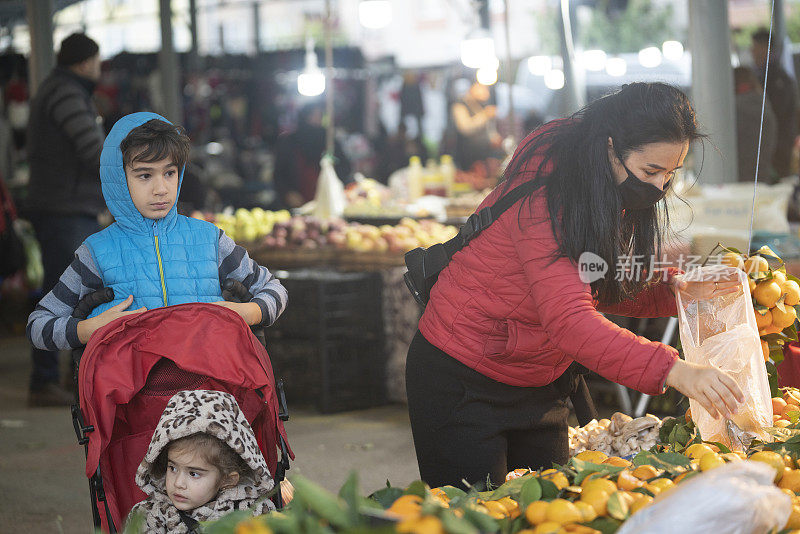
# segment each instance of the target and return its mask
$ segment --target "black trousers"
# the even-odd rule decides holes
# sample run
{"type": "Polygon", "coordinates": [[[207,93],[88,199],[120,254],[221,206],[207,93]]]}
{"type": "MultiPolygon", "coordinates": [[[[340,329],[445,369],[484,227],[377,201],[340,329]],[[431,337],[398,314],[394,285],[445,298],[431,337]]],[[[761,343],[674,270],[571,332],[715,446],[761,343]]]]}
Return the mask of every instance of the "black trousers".
{"type": "MultiPolygon", "coordinates": [[[[72,261],[76,250],[88,236],[100,230],[96,217],[85,215],[61,215],[38,212],[30,215],[41,249],[44,274],[41,295],[45,295],[55,287],[61,275],[68,267],[72,261]]],[[[32,373],[30,379],[30,390],[38,390],[50,383],[57,383],[59,379],[59,351],[50,351],[32,348],[32,373]]]]}
{"type": "Polygon", "coordinates": [[[575,383],[575,377],[567,373],[556,381],[544,387],[515,387],[495,381],[466,366],[429,343],[418,330],[410,346],[406,366],[406,384],[411,425],[421,479],[432,487],[448,485],[464,488],[463,480],[472,485],[484,485],[488,477],[494,485],[502,484],[508,471],[518,468],[550,468],[553,462],[563,464],[568,460],[568,438],[567,421],[569,410],[566,400],[575,383]]]}

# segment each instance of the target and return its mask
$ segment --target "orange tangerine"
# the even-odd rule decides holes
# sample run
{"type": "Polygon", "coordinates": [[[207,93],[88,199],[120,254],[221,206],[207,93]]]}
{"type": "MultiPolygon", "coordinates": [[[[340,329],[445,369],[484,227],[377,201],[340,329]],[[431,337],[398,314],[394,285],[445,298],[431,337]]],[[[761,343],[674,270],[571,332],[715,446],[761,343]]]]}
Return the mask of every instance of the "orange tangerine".
{"type": "Polygon", "coordinates": [[[555,469],[547,469],[541,473],[541,477],[554,483],[558,488],[560,490],[568,486],[569,484],[568,480],[565,474],[555,469]]]}
{"type": "Polygon", "coordinates": [[[568,500],[558,498],[560,499],[555,499],[549,503],[546,513],[546,519],[549,521],[560,524],[580,522],[583,518],[581,511],[577,508],[575,504],[568,500]]]}
{"type": "Polygon", "coordinates": [[[597,490],[603,491],[609,494],[612,493],[618,489],[614,482],[605,478],[594,478],[590,479],[587,477],[581,485],[584,492],[588,491],[597,490]]]}
{"type": "Polygon", "coordinates": [[[544,501],[534,501],[526,509],[525,514],[526,518],[530,524],[537,525],[546,521],[546,513],[548,506],[548,502],[544,501]]]}
{"type": "Polygon", "coordinates": [[[776,483],[780,481],[784,473],[785,466],[782,456],[775,452],[767,450],[763,450],[755,453],[749,457],[749,461],[757,461],[765,463],[773,468],[776,473],[774,480],[776,483]]]}
{"type": "Polygon", "coordinates": [[[601,463],[618,467],[631,467],[632,463],[629,461],[616,456],[611,456],[601,463]]]}
{"type": "MultiPolygon", "coordinates": [[[[757,303],[768,308],[773,308],[782,294],[782,288],[775,280],[766,280],[758,283],[753,293],[757,303]]],[[[774,312],[773,315],[773,322],[775,322],[774,317],[774,312]]]]}
{"type": "Polygon", "coordinates": [[[575,501],[575,506],[578,508],[582,515],[582,521],[584,523],[593,521],[597,516],[597,514],[593,506],[588,503],[584,501],[575,501]]]}
{"type": "Polygon", "coordinates": [[[638,494],[642,496],[638,498],[629,506],[630,514],[633,514],[652,503],[654,499],[650,495],[638,494]]]}
{"type": "Polygon", "coordinates": [[[784,302],[786,305],[793,306],[800,304],[800,285],[793,280],[787,280],[783,285],[783,289],[786,294],[784,302]]]}
{"type": "Polygon", "coordinates": [[[606,454],[600,451],[588,450],[578,453],[575,457],[576,459],[593,463],[600,464],[605,461],[608,457],[606,454]]]}
{"type": "Polygon", "coordinates": [[[610,493],[598,488],[584,490],[581,495],[580,500],[590,505],[594,509],[597,516],[604,516],[607,512],[607,504],[610,493]]]}
{"type": "Polygon", "coordinates": [[[792,306],[784,306],[784,311],[782,311],[776,307],[772,309],[772,316],[773,326],[782,330],[792,325],[797,319],[797,314],[796,309],[792,306]]]}
{"type": "Polygon", "coordinates": [[[772,314],[772,310],[767,310],[763,312],[756,310],[755,313],[757,328],[760,330],[764,329],[770,326],[773,321],[772,314]]]}
{"type": "Polygon", "coordinates": [[[617,485],[619,489],[629,491],[638,488],[642,487],[644,484],[640,479],[634,476],[629,470],[624,470],[619,472],[617,479],[617,485]]]}
{"type": "Polygon", "coordinates": [[[747,258],[744,262],[744,270],[749,274],[753,274],[763,272],[769,270],[769,264],[767,260],[761,256],[755,255],[747,258]]]}
{"type": "Polygon", "coordinates": [[[660,471],[654,467],[650,465],[641,465],[632,471],[632,475],[641,480],[646,480],[657,477],[660,471]]]}

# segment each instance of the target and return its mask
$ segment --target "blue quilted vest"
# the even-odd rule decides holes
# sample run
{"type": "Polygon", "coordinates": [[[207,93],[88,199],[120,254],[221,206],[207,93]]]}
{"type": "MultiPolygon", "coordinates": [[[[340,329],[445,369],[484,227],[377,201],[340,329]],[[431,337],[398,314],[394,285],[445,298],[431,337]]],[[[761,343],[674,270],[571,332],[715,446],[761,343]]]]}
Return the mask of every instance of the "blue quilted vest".
{"type": "MultiPolygon", "coordinates": [[[[134,205],[127,186],[120,143],[132,129],[152,119],[167,120],[154,113],[141,112],[125,116],[116,123],[105,141],[101,156],[100,173],[103,194],[109,210],[116,222],[86,240],[105,287],[112,287],[115,295],[114,301],[97,307],[92,313],[92,317],[121,302],[131,294],[134,298],[129,310],[143,307],[150,309],[170,305],[194,302],[213,302],[222,300],[218,268],[218,229],[212,224],[177,214],[177,205],[173,206],[165,217],[157,220],[143,218],[134,205]]],[[[179,189],[184,175],[181,169],[179,189]]]]}

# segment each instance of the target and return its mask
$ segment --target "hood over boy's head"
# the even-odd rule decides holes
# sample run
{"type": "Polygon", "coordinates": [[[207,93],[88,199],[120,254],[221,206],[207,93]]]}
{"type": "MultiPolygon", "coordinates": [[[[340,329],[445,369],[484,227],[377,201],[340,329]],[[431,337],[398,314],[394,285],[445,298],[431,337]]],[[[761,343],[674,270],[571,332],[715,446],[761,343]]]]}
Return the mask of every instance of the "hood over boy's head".
{"type": "Polygon", "coordinates": [[[121,227],[134,233],[151,233],[157,220],[159,230],[170,229],[177,217],[177,199],[185,165],[189,157],[190,143],[182,129],[161,116],[151,112],[137,112],[126,116],[117,121],[105,140],[100,163],[100,174],[103,194],[110,212],[121,227]]]}

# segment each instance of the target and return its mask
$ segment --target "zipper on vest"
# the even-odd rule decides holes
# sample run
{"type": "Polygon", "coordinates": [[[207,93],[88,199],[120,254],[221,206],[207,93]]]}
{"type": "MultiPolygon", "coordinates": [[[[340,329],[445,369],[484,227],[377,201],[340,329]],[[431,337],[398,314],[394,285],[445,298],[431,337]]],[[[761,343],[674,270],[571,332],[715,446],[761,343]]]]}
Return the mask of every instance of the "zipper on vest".
{"type": "Polygon", "coordinates": [[[162,293],[164,306],[168,306],[167,295],[164,275],[162,261],[160,251],[158,233],[157,226],[157,222],[154,220],[153,225],[155,248],[158,264],[159,273],[162,290],[162,293]]]}

